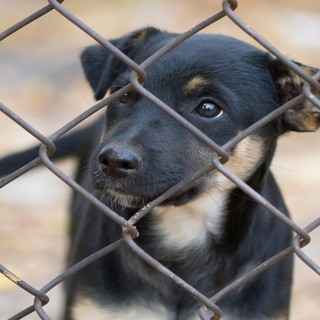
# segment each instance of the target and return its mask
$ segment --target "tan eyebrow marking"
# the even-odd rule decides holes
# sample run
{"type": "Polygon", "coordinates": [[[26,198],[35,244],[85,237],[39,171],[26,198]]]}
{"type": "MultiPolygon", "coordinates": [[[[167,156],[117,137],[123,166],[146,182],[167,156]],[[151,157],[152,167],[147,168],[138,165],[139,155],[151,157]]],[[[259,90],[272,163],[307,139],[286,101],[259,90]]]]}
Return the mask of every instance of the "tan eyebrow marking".
{"type": "Polygon", "coordinates": [[[192,93],[198,89],[204,86],[209,84],[209,81],[203,77],[201,76],[196,76],[194,77],[186,83],[185,88],[185,89],[187,93],[192,93]]]}

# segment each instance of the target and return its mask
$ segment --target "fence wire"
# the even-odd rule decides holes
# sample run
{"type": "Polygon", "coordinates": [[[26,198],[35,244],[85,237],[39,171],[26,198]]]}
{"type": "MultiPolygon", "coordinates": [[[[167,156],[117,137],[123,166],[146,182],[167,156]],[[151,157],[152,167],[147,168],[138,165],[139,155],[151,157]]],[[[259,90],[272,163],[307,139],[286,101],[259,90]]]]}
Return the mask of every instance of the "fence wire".
{"type": "Polygon", "coordinates": [[[40,149],[40,157],[36,159],[0,181],[0,188],[4,186],[36,166],[41,162],[60,179],[76,192],[80,194],[97,207],[109,218],[122,227],[123,231],[123,238],[100,250],[66,270],[46,284],[39,290],[27,283],[2,265],[0,265],[0,272],[11,281],[34,297],[34,304],[13,316],[9,319],[21,319],[31,313],[36,312],[41,319],[50,319],[42,307],[50,302],[47,293],[56,286],[82,269],[122,246],[127,245],[134,252],[154,268],[172,280],[202,304],[200,313],[201,319],[220,319],[222,314],[219,305],[219,300],[236,289],[248,283],[251,279],[280,261],[289,255],[294,254],[315,272],[320,275],[320,266],[302,251],[302,247],[310,244],[312,231],[320,226],[320,217],[311,222],[304,229],[296,224],[224,166],[229,158],[229,153],[236,144],[283,113],[290,108],[300,103],[306,99],[320,109],[320,101],[315,95],[320,91],[320,73],[311,76],[279,51],[270,43],[248,26],[234,11],[238,5],[236,1],[226,0],[222,1],[222,10],[183,33],[146,60],[142,64],[138,65],[109,42],[63,6],[63,0],[48,0],[48,5],[4,31],[0,35],[1,41],[53,10],[59,13],[108,50],[132,70],[129,86],[124,88],[99,102],[72,120],[49,137],[45,137],[32,126],[0,102],[0,111],[37,139],[43,145],[40,149]],[[127,91],[131,86],[143,96],[161,109],[190,131],[199,139],[212,148],[216,155],[212,160],[212,164],[200,170],[171,188],[159,197],[140,210],[127,221],[122,217],[103,204],[71,178],[64,174],[49,158],[55,153],[55,141],[70,130],[127,91]],[[216,169],[229,179],[255,201],[266,208],[273,216],[286,224],[295,234],[291,246],[264,262],[218,292],[212,297],[207,297],[161,264],[141,249],[134,240],[138,235],[139,230],[135,228],[136,223],[155,207],[169,197],[186,184],[194,181],[212,169],[216,169]],[[188,38],[222,18],[230,19],[235,24],[286,65],[294,72],[304,79],[306,83],[302,94],[282,106],[239,134],[223,146],[218,145],[151,93],[144,88],[143,83],[146,76],[145,69],[188,38]]]}

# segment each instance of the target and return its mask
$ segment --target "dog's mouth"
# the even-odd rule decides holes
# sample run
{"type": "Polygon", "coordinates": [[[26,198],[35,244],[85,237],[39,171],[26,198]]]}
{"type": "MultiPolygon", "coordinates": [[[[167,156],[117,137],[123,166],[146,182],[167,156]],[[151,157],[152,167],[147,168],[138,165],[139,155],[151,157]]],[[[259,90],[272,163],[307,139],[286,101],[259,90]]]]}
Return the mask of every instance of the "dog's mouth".
{"type": "MultiPolygon", "coordinates": [[[[150,203],[157,198],[163,194],[163,192],[156,193],[151,195],[147,194],[139,194],[119,188],[105,187],[104,186],[102,199],[104,198],[107,202],[111,204],[115,204],[125,208],[135,209],[138,210],[150,203]]],[[[197,197],[201,192],[200,187],[196,185],[193,185],[180,190],[162,201],[158,206],[165,206],[170,205],[181,206],[197,197]]]]}
{"type": "MultiPolygon", "coordinates": [[[[115,179],[102,175],[100,171],[94,171],[92,174],[92,181],[94,186],[99,192],[101,201],[102,201],[111,206],[116,205],[121,207],[139,210],[169,190],[178,183],[181,179],[160,179],[150,180],[150,176],[147,180],[140,176],[140,179],[129,179],[125,178],[121,179],[115,179]]],[[[205,185],[204,179],[199,179],[190,185],[178,189],[179,190],[165,198],[159,205],[160,206],[172,205],[177,206],[181,206],[194,199],[203,192],[203,188],[205,185]]]]}
{"type": "Polygon", "coordinates": [[[108,200],[111,204],[115,204],[125,208],[136,209],[138,210],[145,206],[145,205],[153,200],[152,198],[132,193],[125,192],[122,190],[117,189],[113,188],[105,188],[103,191],[104,195],[108,200]]]}

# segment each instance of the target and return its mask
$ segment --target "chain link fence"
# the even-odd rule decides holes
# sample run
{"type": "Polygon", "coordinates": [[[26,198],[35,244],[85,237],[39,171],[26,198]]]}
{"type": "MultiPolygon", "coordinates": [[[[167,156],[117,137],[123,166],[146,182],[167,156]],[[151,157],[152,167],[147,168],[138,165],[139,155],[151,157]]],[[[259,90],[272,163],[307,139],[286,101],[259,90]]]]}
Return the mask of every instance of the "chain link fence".
{"type": "Polygon", "coordinates": [[[53,10],[57,12],[111,52],[116,57],[132,69],[131,86],[143,96],[172,117],[180,124],[192,132],[196,137],[210,146],[217,156],[212,161],[212,165],[194,173],[192,177],[180,182],[139,211],[127,221],[104,205],[69,177],[50,160],[50,156],[55,153],[55,141],[62,136],[113,101],[121,93],[117,92],[94,105],[62,127],[48,138],[5,105],[0,102],[0,111],[38,140],[43,145],[40,149],[40,157],[6,177],[0,180],[0,188],[22,175],[41,163],[72,189],[83,196],[97,207],[111,220],[122,227],[123,231],[122,239],[95,253],[84,260],[71,267],[47,283],[39,290],[19,278],[19,274],[15,274],[4,265],[0,265],[0,272],[15,284],[34,297],[34,304],[9,319],[21,319],[32,313],[36,313],[41,319],[50,319],[48,314],[44,311],[43,306],[50,303],[48,293],[55,287],[85,267],[122,246],[126,245],[134,252],[154,268],[172,280],[196,299],[203,305],[200,312],[202,319],[219,319],[221,315],[218,301],[234,290],[244,285],[257,275],[263,272],[289,255],[294,254],[316,273],[320,275],[320,266],[314,261],[312,256],[306,255],[302,248],[308,245],[312,238],[312,231],[320,226],[320,217],[315,216],[306,227],[301,227],[288,218],[277,208],[263,198],[223,165],[228,161],[230,150],[242,140],[280,115],[290,108],[307,99],[315,106],[320,108],[320,100],[314,95],[320,91],[320,73],[311,76],[298,66],[244,22],[236,13],[237,1],[222,1],[222,10],[183,33],[144,62],[138,65],[122,53],[103,37],[77,17],[63,5],[63,0],[48,0],[48,5],[35,12],[11,27],[1,32],[0,40],[3,40],[53,10]],[[295,234],[291,246],[261,264],[218,292],[212,297],[205,296],[162,265],[145,252],[133,240],[139,235],[135,224],[155,207],[175,193],[179,188],[195,180],[213,168],[219,171],[241,189],[256,202],[268,209],[269,213],[286,224],[295,234]],[[142,83],[146,76],[145,69],[171,50],[187,39],[221,19],[228,19],[254,39],[268,51],[280,60],[306,81],[302,94],[282,106],[239,134],[223,146],[219,146],[213,141],[207,138],[203,133],[177,114],[167,105],[145,89],[142,83]]]}

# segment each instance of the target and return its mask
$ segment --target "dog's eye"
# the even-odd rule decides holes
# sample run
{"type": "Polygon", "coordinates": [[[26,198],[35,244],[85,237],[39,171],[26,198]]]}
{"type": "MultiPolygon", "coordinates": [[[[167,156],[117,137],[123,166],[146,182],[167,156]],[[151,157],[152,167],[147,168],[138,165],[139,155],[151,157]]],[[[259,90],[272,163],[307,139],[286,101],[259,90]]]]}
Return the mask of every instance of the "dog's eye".
{"type": "Polygon", "coordinates": [[[127,104],[130,100],[131,96],[130,92],[128,92],[126,93],[120,97],[118,98],[118,102],[121,104],[127,104]]]}
{"type": "Polygon", "coordinates": [[[203,101],[205,102],[201,102],[196,108],[195,111],[199,116],[209,118],[217,118],[223,115],[224,111],[218,105],[213,102],[209,101],[203,101]]]}

